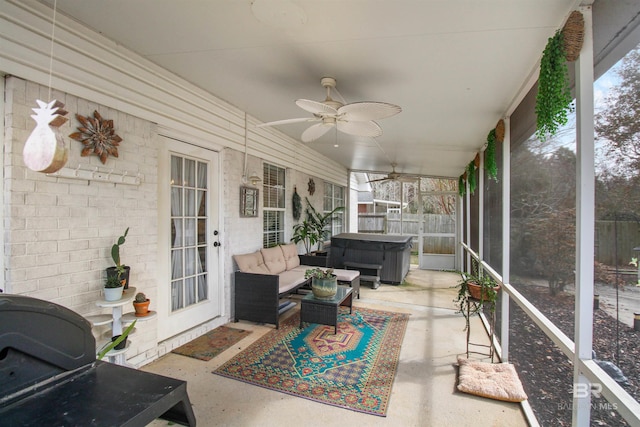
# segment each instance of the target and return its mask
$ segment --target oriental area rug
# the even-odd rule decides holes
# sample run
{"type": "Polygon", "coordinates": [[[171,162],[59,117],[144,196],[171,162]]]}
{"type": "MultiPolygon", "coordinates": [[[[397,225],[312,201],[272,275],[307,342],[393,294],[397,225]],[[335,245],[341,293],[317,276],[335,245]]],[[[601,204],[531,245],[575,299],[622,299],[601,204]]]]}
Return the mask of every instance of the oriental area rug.
{"type": "Polygon", "coordinates": [[[348,309],[341,308],[336,335],[333,326],[308,324],[301,330],[299,326],[299,312],[282,322],[279,329],[274,329],[212,373],[277,391],[331,405],[378,416],[386,416],[400,351],[409,315],[354,307],[353,314],[349,314],[348,309]]]}
{"type": "Polygon", "coordinates": [[[172,350],[173,353],[195,358],[201,360],[208,361],[232,346],[251,333],[250,331],[227,327],[228,326],[220,326],[203,335],[179,347],[172,350]]]}

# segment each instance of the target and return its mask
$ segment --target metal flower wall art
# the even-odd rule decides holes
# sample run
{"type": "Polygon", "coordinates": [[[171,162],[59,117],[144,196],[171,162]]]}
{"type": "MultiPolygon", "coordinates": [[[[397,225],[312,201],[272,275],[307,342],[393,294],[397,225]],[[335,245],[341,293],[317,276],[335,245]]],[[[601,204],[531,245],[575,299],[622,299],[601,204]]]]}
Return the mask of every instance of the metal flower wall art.
{"type": "Polygon", "coordinates": [[[78,132],[72,133],[69,137],[80,142],[85,146],[81,152],[81,156],[88,156],[92,154],[96,154],[104,165],[109,155],[118,157],[118,150],[117,148],[122,140],[115,132],[113,128],[113,120],[109,120],[103,119],[97,111],[94,111],[94,117],[86,117],[76,114],[76,117],[82,125],[77,128],[78,132]]]}
{"type": "Polygon", "coordinates": [[[63,167],[66,163],[68,158],[68,149],[58,128],[69,120],[64,116],[68,113],[63,109],[64,105],[61,101],[54,100],[48,103],[40,100],[35,100],[40,107],[32,109],[36,114],[31,116],[36,122],[36,126],[29,136],[25,144],[23,151],[23,158],[26,166],[31,170],[44,173],[52,173],[57,171],[63,167]]]}

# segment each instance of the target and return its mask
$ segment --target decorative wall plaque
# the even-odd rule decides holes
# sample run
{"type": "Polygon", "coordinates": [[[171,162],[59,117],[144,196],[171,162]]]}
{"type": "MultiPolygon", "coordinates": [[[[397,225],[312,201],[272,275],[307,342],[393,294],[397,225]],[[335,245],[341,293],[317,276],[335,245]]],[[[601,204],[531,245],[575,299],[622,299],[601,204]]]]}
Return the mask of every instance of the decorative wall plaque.
{"type": "Polygon", "coordinates": [[[81,125],[77,128],[78,132],[72,133],[69,137],[78,141],[85,145],[80,156],[88,156],[92,154],[96,154],[104,165],[109,155],[118,157],[118,150],[117,148],[122,140],[119,136],[115,134],[113,120],[109,120],[103,119],[97,111],[94,111],[94,117],[86,117],[76,114],[76,118],[80,121],[81,125]]]}

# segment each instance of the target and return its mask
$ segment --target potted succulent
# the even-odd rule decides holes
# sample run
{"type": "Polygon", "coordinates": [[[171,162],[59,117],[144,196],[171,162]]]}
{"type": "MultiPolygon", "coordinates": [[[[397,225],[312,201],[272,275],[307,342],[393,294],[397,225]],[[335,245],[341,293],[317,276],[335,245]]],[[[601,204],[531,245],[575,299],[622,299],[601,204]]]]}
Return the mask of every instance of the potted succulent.
{"type": "Polygon", "coordinates": [[[312,282],[311,286],[313,294],[316,298],[323,299],[331,299],[337,292],[337,277],[331,268],[324,270],[319,268],[305,270],[305,278],[311,278],[312,282]]]}
{"type": "Polygon", "coordinates": [[[150,301],[143,292],[141,292],[136,294],[133,304],[135,311],[135,317],[142,317],[147,316],[150,312],[148,308],[150,303],[150,301]]]}
{"type": "Polygon", "coordinates": [[[125,243],[125,240],[129,230],[129,228],[127,228],[122,236],[121,235],[111,249],[111,255],[115,266],[107,268],[107,276],[113,276],[117,277],[121,281],[123,285],[125,290],[129,288],[129,281],[130,267],[126,266],[121,263],[120,252],[120,246],[125,243]]]}
{"type": "Polygon", "coordinates": [[[120,279],[115,275],[107,276],[104,286],[104,297],[106,301],[116,301],[122,298],[123,290],[123,285],[120,279]]]}
{"type": "Polygon", "coordinates": [[[458,291],[457,297],[454,301],[459,312],[465,317],[466,322],[465,331],[469,326],[470,317],[482,311],[485,305],[492,311],[494,311],[500,285],[495,282],[488,274],[481,275],[464,272],[460,272],[461,280],[457,285],[458,291]]]}

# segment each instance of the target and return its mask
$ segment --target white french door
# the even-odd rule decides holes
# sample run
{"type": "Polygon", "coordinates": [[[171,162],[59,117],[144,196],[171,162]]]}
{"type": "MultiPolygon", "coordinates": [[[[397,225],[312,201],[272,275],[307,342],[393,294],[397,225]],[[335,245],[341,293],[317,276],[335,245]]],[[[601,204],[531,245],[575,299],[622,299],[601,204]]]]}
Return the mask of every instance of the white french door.
{"type": "Polygon", "coordinates": [[[419,269],[455,269],[457,244],[456,225],[456,208],[458,195],[454,192],[420,192],[420,206],[428,208],[426,213],[421,213],[421,223],[419,227],[419,269]]]}
{"type": "Polygon", "coordinates": [[[164,146],[159,161],[160,178],[159,187],[159,237],[160,281],[158,291],[158,339],[165,339],[212,319],[222,314],[223,300],[222,285],[219,279],[219,251],[218,184],[218,152],[163,137],[164,146]]]}

